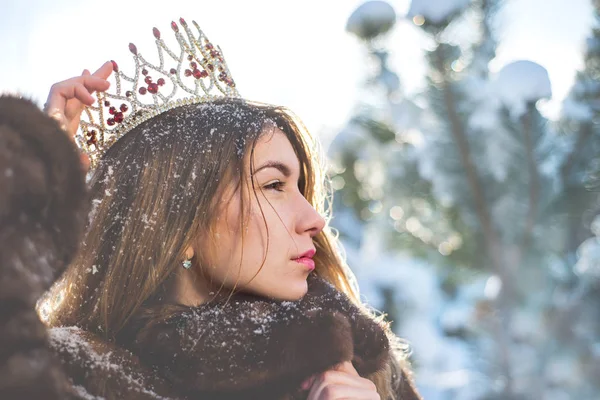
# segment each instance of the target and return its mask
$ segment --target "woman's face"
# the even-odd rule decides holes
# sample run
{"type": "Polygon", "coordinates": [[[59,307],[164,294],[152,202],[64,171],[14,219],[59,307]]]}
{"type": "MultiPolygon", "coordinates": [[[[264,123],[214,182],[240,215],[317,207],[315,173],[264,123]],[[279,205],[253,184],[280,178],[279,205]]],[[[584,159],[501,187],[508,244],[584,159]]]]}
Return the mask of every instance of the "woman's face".
{"type": "MultiPolygon", "coordinates": [[[[325,221],[301,193],[298,187],[300,168],[299,161],[286,135],[276,127],[266,128],[257,142],[254,153],[254,187],[243,188],[244,205],[249,210],[247,219],[244,223],[244,239],[240,227],[240,210],[241,188],[232,194],[234,185],[227,191],[221,203],[222,209],[216,223],[213,253],[214,259],[209,261],[205,271],[215,283],[231,288],[237,284],[237,288],[262,296],[283,300],[298,300],[308,291],[306,279],[311,270],[307,265],[293,260],[304,253],[315,249],[312,238],[324,228],[325,221]]],[[[250,171],[250,156],[245,160],[246,171],[250,171]]]]}

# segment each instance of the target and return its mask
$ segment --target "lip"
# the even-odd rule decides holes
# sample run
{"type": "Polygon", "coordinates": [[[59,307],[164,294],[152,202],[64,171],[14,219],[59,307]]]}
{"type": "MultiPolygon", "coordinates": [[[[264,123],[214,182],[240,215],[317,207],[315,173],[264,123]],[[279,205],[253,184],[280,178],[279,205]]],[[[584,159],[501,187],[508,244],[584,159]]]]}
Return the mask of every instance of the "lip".
{"type": "Polygon", "coordinates": [[[315,269],[315,263],[313,259],[308,257],[302,257],[292,260],[294,261],[305,266],[309,271],[311,271],[315,269]]]}
{"type": "Polygon", "coordinates": [[[314,249],[309,249],[309,250],[305,252],[298,257],[293,259],[293,261],[294,261],[305,266],[309,271],[311,271],[315,269],[315,263],[313,259],[312,258],[316,252],[316,250],[314,249]]]}
{"type": "Polygon", "coordinates": [[[309,249],[309,250],[301,254],[294,258],[292,259],[296,260],[302,258],[311,258],[315,255],[316,251],[315,249],[309,249]]]}

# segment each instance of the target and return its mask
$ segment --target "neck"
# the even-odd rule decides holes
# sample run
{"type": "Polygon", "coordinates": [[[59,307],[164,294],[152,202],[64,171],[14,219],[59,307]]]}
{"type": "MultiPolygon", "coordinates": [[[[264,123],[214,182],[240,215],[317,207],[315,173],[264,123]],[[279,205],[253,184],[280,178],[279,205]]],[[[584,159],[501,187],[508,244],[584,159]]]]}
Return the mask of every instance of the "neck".
{"type": "Polygon", "coordinates": [[[172,289],[173,299],[177,303],[188,306],[197,306],[210,300],[213,296],[213,291],[204,279],[192,270],[185,270],[181,269],[175,273],[172,289]]]}

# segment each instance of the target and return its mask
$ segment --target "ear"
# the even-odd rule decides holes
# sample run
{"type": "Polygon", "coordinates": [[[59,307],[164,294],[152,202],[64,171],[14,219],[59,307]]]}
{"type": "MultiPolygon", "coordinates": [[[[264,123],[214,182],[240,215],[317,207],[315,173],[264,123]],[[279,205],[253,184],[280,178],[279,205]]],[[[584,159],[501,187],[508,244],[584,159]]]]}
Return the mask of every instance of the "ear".
{"type": "Polygon", "coordinates": [[[191,247],[193,246],[189,246],[186,250],[185,252],[185,256],[187,260],[188,260],[194,257],[195,253],[193,248],[191,247]]]}

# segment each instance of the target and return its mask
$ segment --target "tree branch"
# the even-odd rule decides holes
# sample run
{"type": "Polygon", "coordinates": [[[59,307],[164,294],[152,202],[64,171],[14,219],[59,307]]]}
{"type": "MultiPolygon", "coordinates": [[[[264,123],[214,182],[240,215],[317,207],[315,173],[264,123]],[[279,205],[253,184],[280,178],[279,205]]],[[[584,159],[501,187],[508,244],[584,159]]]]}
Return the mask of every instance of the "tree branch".
{"type": "Polygon", "coordinates": [[[588,121],[581,124],[580,128],[578,132],[576,142],[568,156],[563,164],[560,169],[560,172],[563,183],[568,179],[568,176],[571,170],[574,165],[578,155],[582,149],[585,143],[592,133],[592,123],[588,121]]]}
{"type": "Polygon", "coordinates": [[[516,265],[520,265],[526,248],[530,245],[537,215],[540,183],[539,171],[538,171],[534,153],[534,147],[532,135],[532,125],[534,106],[533,104],[528,104],[528,109],[521,119],[525,147],[529,181],[529,190],[528,207],[525,226],[521,242],[516,260],[516,265]]]}
{"type": "Polygon", "coordinates": [[[506,387],[504,393],[510,397],[513,393],[511,368],[510,363],[510,337],[511,313],[510,300],[514,298],[513,293],[511,274],[505,262],[501,244],[493,225],[491,216],[485,199],[483,186],[477,173],[471,154],[466,133],[459,115],[456,109],[456,101],[444,65],[444,61],[439,45],[434,51],[434,64],[442,79],[442,90],[444,101],[451,127],[451,132],[459,151],[461,163],[466,173],[469,187],[475,202],[475,211],[481,225],[487,252],[492,262],[493,269],[500,278],[503,284],[503,289],[496,302],[500,319],[493,319],[495,325],[494,334],[499,346],[498,356],[500,360],[501,372],[506,380],[506,387]]]}

